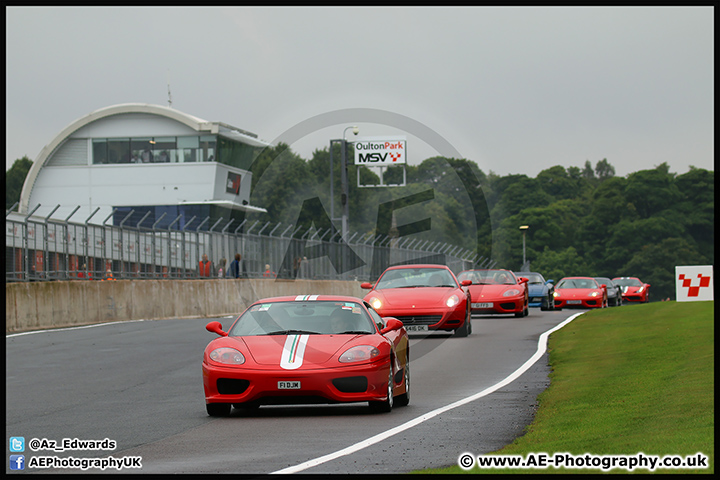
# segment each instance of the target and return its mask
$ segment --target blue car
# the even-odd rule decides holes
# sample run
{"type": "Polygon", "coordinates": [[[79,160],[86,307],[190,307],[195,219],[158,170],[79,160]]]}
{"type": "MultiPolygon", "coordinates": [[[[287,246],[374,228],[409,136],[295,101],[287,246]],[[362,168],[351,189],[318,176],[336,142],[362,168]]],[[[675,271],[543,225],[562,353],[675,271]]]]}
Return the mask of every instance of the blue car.
{"type": "Polygon", "coordinates": [[[542,311],[551,310],[555,310],[555,304],[553,296],[554,288],[554,280],[551,279],[546,281],[540,273],[534,272],[514,272],[517,277],[523,277],[528,279],[528,290],[529,300],[528,307],[540,307],[542,311]]]}

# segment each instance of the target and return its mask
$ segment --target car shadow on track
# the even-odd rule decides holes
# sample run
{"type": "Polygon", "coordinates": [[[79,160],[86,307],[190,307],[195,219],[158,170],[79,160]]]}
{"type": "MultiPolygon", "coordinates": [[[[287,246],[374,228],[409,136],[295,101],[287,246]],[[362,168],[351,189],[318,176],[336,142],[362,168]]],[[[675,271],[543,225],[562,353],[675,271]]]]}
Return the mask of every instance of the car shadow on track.
{"type": "Polygon", "coordinates": [[[368,406],[368,402],[357,402],[359,403],[339,404],[299,405],[269,405],[256,408],[233,408],[228,418],[277,418],[300,417],[323,417],[346,416],[369,415],[377,415],[377,413],[372,412],[368,406]]]}

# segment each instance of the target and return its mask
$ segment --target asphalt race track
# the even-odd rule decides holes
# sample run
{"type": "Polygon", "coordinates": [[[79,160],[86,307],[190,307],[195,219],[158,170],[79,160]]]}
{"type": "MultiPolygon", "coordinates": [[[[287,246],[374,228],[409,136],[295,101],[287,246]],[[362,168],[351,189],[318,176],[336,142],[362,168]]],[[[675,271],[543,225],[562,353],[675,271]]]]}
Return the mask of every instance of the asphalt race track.
{"type": "MultiPolygon", "coordinates": [[[[326,473],[396,473],[455,465],[461,453],[481,454],[497,450],[521,434],[535,412],[537,395],[548,386],[547,354],[514,381],[489,394],[438,414],[421,417],[490,388],[516,371],[536,352],[540,335],[570,317],[574,313],[531,310],[529,317],[499,316],[473,317],[473,333],[465,339],[445,335],[411,336],[411,402],[407,407],[398,407],[388,414],[370,414],[367,404],[267,407],[250,412],[234,410],[229,418],[210,418],[205,411],[201,372],[202,351],[213,336],[203,328],[211,319],[185,319],[127,322],[72,329],[6,336],[6,437],[25,437],[25,465],[35,457],[47,456],[65,458],[140,457],[141,469],[121,469],[121,473],[225,473],[258,474],[279,472],[326,473]],[[32,439],[60,442],[66,439],[115,441],[114,450],[49,450],[33,451],[28,447],[32,439]],[[391,435],[381,435],[415,419],[417,424],[391,435]],[[352,453],[343,455],[341,451],[353,445],[352,453]],[[327,457],[308,466],[306,462],[327,457]]],[[[25,471],[75,473],[82,470],[29,468],[25,471]]],[[[224,317],[221,321],[226,328],[234,319],[224,317]]]]}

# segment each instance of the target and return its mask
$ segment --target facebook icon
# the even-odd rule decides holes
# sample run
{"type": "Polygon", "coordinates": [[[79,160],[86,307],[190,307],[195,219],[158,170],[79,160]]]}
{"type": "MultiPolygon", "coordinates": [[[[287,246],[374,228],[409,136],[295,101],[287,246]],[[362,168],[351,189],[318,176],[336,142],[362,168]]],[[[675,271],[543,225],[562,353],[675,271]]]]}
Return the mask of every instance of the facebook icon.
{"type": "Polygon", "coordinates": [[[10,458],[10,469],[13,470],[24,470],[25,464],[25,459],[24,455],[11,455],[10,458]]]}

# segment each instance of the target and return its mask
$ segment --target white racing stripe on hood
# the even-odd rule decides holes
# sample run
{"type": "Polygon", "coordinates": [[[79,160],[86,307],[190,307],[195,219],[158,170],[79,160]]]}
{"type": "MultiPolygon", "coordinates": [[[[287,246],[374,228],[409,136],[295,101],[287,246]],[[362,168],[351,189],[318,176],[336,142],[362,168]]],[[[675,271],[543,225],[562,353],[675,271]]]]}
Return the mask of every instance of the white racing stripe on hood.
{"type": "Polygon", "coordinates": [[[282,353],[280,364],[281,368],[289,370],[293,370],[302,366],[304,355],[306,345],[310,335],[288,335],[285,342],[282,353]]]}

